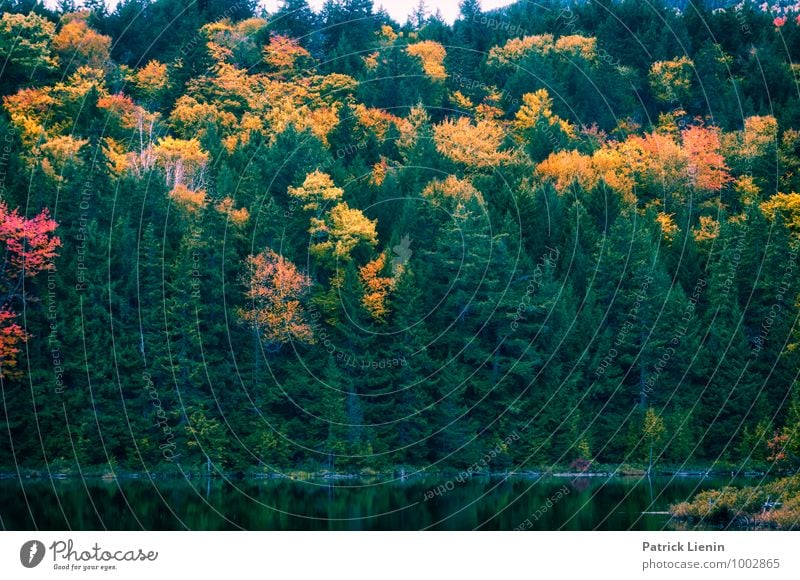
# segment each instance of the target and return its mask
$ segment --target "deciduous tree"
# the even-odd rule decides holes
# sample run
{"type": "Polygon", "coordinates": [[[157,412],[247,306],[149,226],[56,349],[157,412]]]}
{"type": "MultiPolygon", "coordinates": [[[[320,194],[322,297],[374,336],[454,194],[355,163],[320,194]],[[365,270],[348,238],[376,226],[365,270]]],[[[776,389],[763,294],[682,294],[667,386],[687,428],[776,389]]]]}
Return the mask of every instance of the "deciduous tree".
{"type": "Polygon", "coordinates": [[[15,299],[24,298],[21,293],[23,278],[32,278],[45,270],[55,270],[54,260],[61,245],[61,239],[53,234],[58,225],[50,218],[47,209],[33,218],[27,218],[19,214],[18,210],[9,210],[5,202],[0,201],[0,244],[4,257],[0,269],[0,374],[7,377],[18,376],[16,356],[19,351],[20,344],[28,339],[29,335],[16,321],[16,314],[13,309],[15,299]]]}
{"type": "Polygon", "coordinates": [[[242,318],[268,342],[280,344],[289,342],[314,343],[314,335],[312,327],[308,323],[302,301],[312,285],[310,278],[299,271],[295,265],[273,251],[268,249],[258,254],[249,256],[246,261],[246,271],[244,280],[247,287],[246,294],[249,305],[241,311],[242,318]]]}

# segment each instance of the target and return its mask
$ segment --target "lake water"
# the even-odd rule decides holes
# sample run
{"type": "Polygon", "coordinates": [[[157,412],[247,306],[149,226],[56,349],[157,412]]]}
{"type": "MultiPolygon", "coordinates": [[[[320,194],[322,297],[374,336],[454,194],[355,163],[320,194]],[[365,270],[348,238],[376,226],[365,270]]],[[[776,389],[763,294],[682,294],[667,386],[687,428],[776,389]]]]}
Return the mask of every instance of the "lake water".
{"type": "Polygon", "coordinates": [[[475,477],[465,480],[440,476],[403,479],[329,480],[248,479],[227,481],[199,478],[176,480],[121,479],[117,481],[97,479],[37,480],[0,480],[0,526],[7,530],[103,530],[177,529],[208,530],[248,529],[257,530],[511,530],[518,528],[537,530],[650,530],[673,529],[682,524],[672,523],[665,513],[670,504],[690,498],[696,491],[728,485],[756,485],[761,480],[708,477],[654,477],[650,479],[635,477],[475,477]]]}

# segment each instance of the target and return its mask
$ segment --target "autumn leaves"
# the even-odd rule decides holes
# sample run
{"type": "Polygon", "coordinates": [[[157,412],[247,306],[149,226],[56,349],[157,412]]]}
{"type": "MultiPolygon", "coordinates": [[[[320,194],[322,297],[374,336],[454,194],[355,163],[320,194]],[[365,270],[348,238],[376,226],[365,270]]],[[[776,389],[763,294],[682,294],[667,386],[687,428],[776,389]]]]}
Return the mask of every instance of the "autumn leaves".
{"type": "Polygon", "coordinates": [[[4,248],[5,254],[0,271],[0,376],[5,377],[19,376],[17,369],[17,359],[21,346],[27,339],[29,334],[16,320],[15,302],[25,301],[23,279],[34,277],[43,271],[52,269],[54,259],[61,244],[60,237],[53,235],[58,224],[50,218],[47,209],[33,218],[27,218],[15,210],[9,210],[5,202],[0,201],[0,243],[4,248]]]}
{"type": "MultiPolygon", "coordinates": [[[[361,210],[352,208],[343,200],[344,190],[336,186],[328,174],[316,170],[308,174],[300,187],[289,187],[288,195],[296,200],[309,219],[309,254],[331,275],[331,288],[341,284],[343,274],[338,270],[351,262],[353,251],[361,245],[371,248],[377,245],[376,221],[366,217],[361,210]]],[[[314,343],[312,328],[307,324],[300,300],[312,286],[310,278],[300,273],[295,266],[269,249],[248,259],[248,270],[245,281],[248,287],[247,296],[253,307],[242,312],[243,319],[259,330],[268,341],[279,343],[291,341],[314,343]]],[[[363,305],[375,320],[382,320],[387,312],[385,300],[394,279],[380,276],[385,267],[385,254],[381,255],[358,270],[365,287],[363,305]]]]}
{"type": "Polygon", "coordinates": [[[254,327],[267,342],[282,343],[293,341],[304,343],[314,343],[313,328],[307,323],[301,300],[310,290],[312,283],[309,277],[299,272],[296,266],[271,250],[266,250],[258,254],[247,258],[245,282],[247,286],[246,296],[251,306],[240,311],[241,318],[254,327]]]}

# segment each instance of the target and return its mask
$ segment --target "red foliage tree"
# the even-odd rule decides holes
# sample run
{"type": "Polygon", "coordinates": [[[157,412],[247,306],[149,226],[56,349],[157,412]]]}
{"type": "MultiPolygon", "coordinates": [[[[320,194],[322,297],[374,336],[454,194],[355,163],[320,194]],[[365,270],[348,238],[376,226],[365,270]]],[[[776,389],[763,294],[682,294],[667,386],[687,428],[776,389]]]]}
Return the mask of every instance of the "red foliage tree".
{"type": "Polygon", "coordinates": [[[46,209],[33,218],[27,218],[19,214],[17,210],[9,210],[5,202],[0,202],[0,243],[4,257],[0,272],[0,375],[7,377],[15,377],[20,375],[16,368],[20,345],[28,339],[29,335],[16,321],[16,314],[13,308],[13,301],[20,296],[23,279],[35,276],[44,270],[54,269],[54,259],[61,244],[61,239],[53,234],[57,226],[56,222],[50,218],[46,209]]]}

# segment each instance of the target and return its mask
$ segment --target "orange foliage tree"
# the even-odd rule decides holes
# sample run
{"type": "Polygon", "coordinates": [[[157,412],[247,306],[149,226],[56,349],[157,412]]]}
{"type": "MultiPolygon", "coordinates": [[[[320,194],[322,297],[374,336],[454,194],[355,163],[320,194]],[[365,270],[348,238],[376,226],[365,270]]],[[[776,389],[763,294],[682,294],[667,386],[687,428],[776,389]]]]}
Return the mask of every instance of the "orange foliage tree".
{"type": "Polygon", "coordinates": [[[696,188],[709,191],[718,191],[732,179],[727,166],[721,152],[721,145],[718,132],[716,130],[700,126],[691,126],[682,132],[683,147],[688,159],[690,176],[696,188]]]}
{"type": "Polygon", "coordinates": [[[481,206],[485,203],[482,194],[474,187],[470,181],[450,175],[443,180],[435,179],[428,183],[422,192],[423,197],[430,199],[436,204],[446,203],[444,204],[452,210],[459,205],[463,205],[474,202],[481,206]]]}
{"type": "Polygon", "coordinates": [[[562,150],[554,153],[537,165],[537,173],[542,177],[552,182],[556,190],[561,194],[568,189],[571,185],[576,184],[583,189],[588,191],[595,187],[599,180],[598,173],[591,156],[585,155],[576,150],[562,150]]]}
{"type": "Polygon", "coordinates": [[[246,295],[251,307],[240,312],[242,319],[258,332],[268,342],[281,344],[289,342],[298,342],[310,344],[314,342],[313,330],[307,321],[301,299],[310,290],[312,283],[309,277],[301,273],[294,264],[269,249],[258,254],[249,256],[246,261],[245,284],[247,288],[246,295]]]}
{"type": "Polygon", "coordinates": [[[389,293],[394,287],[395,283],[395,279],[391,277],[381,276],[386,264],[386,254],[384,251],[374,260],[359,269],[360,278],[365,290],[362,300],[362,304],[374,320],[380,322],[384,321],[389,311],[386,302],[389,293]]]}
{"type": "Polygon", "coordinates": [[[263,59],[273,70],[275,74],[281,77],[288,77],[299,72],[302,72],[313,65],[313,60],[309,52],[299,44],[297,40],[279,35],[275,35],[264,49],[263,59]]]}
{"type": "Polygon", "coordinates": [[[110,59],[111,37],[100,34],[89,27],[87,22],[89,15],[88,10],[75,13],[68,14],[63,17],[64,24],[53,40],[53,47],[60,56],[63,62],[75,67],[86,65],[98,68],[103,67],[110,59]]]}

